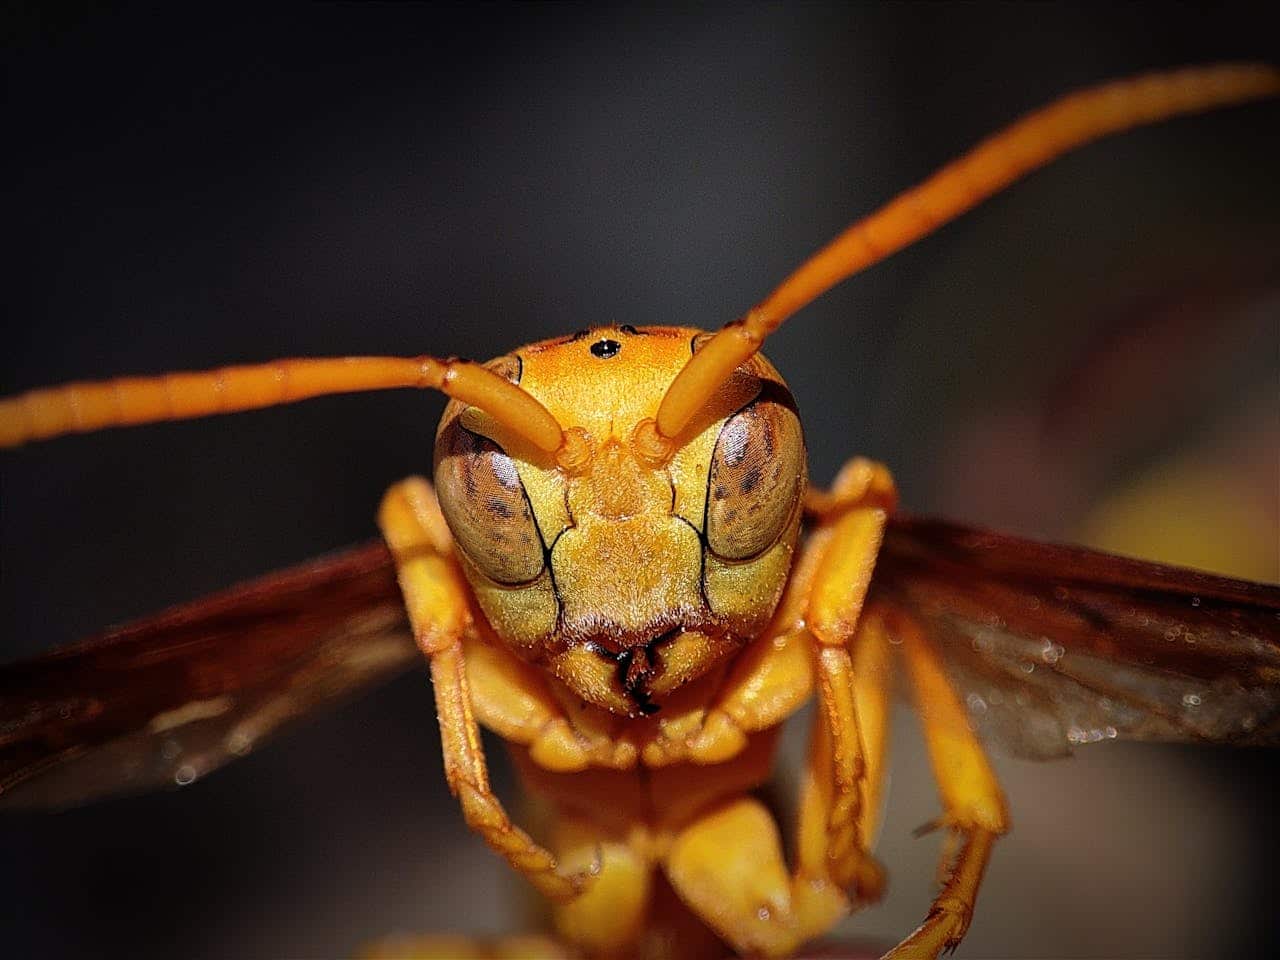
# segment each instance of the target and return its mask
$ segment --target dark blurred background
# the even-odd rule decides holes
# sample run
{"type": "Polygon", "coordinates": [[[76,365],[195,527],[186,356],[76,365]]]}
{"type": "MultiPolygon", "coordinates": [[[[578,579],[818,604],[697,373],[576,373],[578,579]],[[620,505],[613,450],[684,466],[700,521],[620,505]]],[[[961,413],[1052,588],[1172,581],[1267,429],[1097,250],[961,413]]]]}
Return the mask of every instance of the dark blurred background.
{"type": "MultiPolygon", "coordinates": [[[[57,382],[295,355],[429,352],[478,357],[594,323],[719,325],[740,313],[833,233],[1016,115],[1079,85],[1151,68],[1230,58],[1277,59],[1277,36],[1259,8],[961,5],[679,8],[315,6],[252,14],[218,9],[53,12],[6,4],[3,178],[6,337],[0,355],[0,393],[57,382]]],[[[846,456],[865,452],[893,465],[911,509],[1276,581],[1280,475],[1280,107],[1273,103],[1168,123],[1085,148],[807,309],[769,345],[806,415],[814,478],[825,483],[846,456]]],[[[523,926],[522,888],[464,827],[444,785],[428,683],[417,672],[180,792],[115,801],[57,815],[0,817],[0,942],[10,957],[336,956],[391,930],[499,931],[523,926]]],[[[30,655],[160,607],[373,535],[372,511],[389,481],[428,468],[438,397],[388,394],[328,399],[252,415],[71,438],[5,455],[0,466],[0,657],[30,655]]],[[[1280,942],[1271,875],[1280,846],[1274,753],[1107,743],[1054,765],[1001,761],[1017,831],[999,846],[962,957],[1233,957],[1274,954],[1280,942]]],[[[909,836],[938,809],[914,730],[903,724],[881,851],[892,877],[886,904],[853,920],[847,935],[886,944],[912,929],[928,905],[938,840],[909,836]]],[[[512,795],[510,773],[494,750],[499,788],[512,795]]]]}

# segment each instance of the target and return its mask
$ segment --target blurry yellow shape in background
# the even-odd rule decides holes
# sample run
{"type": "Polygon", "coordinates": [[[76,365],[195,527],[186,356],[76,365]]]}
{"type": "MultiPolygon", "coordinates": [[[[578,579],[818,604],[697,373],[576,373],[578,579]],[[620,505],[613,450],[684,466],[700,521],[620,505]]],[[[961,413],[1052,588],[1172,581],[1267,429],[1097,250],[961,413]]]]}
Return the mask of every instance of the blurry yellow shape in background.
{"type": "Polygon", "coordinates": [[[1109,494],[1087,515],[1080,530],[1080,540],[1101,550],[1253,580],[1280,583],[1280,531],[1277,526],[1277,501],[1280,491],[1272,490],[1272,503],[1260,502],[1257,488],[1236,482],[1232,474],[1217,468],[1203,454],[1169,460],[1109,494]]]}

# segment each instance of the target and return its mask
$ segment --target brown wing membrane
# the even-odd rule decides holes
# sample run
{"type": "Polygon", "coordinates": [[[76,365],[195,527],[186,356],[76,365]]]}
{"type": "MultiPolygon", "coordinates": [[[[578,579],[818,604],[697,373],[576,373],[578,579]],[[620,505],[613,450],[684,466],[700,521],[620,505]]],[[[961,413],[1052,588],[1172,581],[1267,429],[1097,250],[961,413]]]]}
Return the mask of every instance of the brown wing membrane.
{"type": "MultiPolygon", "coordinates": [[[[898,517],[889,528],[872,587],[874,597],[918,619],[939,648],[980,732],[1018,755],[1044,758],[1065,755],[1074,744],[1114,737],[1280,744],[1280,589],[965,528],[936,520],[898,517]]],[[[114,794],[189,782],[251,749],[281,726],[405,670],[419,660],[405,621],[390,555],[381,544],[372,544],[271,575],[36,659],[0,667],[0,807],[67,806],[114,794]]]]}
{"type": "Polygon", "coordinates": [[[1259,745],[1280,745],[1280,588],[1112,556],[1080,548],[1044,544],[930,519],[898,517],[890,525],[873,580],[872,595],[916,619],[941,652],[979,733],[1016,756],[1045,759],[1069,754],[1072,745],[1114,738],[1222,742],[1259,745]]]}
{"type": "Polygon", "coordinates": [[[114,794],[188,782],[249,751],[283,725],[400,672],[420,659],[407,628],[390,554],[378,542],[279,572],[41,657],[0,667],[0,807],[69,806],[114,794]]]}

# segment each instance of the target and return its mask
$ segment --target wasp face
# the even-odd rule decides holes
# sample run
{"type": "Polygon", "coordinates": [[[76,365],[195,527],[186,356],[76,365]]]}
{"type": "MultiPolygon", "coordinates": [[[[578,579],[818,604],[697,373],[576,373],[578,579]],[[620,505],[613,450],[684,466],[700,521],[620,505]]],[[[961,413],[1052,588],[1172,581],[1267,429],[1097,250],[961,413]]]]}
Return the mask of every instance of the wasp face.
{"type": "Polygon", "coordinates": [[[677,439],[676,455],[657,468],[647,463],[631,437],[640,421],[653,417],[664,391],[698,345],[699,331],[682,328],[624,328],[603,328],[529,346],[490,364],[544,404],[591,451],[580,470],[569,471],[474,407],[450,403],[437,434],[435,478],[440,502],[479,605],[499,638],[522,657],[551,671],[581,698],[617,713],[635,715],[657,711],[665,697],[759,635],[770,619],[785,583],[798,533],[806,474],[804,443],[794,404],[781,378],[768,362],[756,357],[741,368],[677,439]]]}

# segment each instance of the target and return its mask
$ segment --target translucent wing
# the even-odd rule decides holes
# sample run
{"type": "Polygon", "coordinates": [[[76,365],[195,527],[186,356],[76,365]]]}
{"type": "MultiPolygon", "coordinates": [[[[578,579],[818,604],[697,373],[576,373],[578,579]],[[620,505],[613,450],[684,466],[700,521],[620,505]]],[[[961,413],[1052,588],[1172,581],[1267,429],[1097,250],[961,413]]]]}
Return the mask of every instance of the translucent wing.
{"type": "Polygon", "coordinates": [[[980,735],[1017,756],[1044,759],[1067,755],[1073,745],[1115,738],[1280,745],[1280,588],[971,529],[938,520],[898,517],[890,525],[872,584],[873,596],[915,618],[939,650],[980,735]]]}
{"type": "Polygon", "coordinates": [[[407,628],[390,556],[382,544],[372,544],[277,573],[41,657],[0,667],[0,807],[68,806],[114,794],[189,782],[251,749],[283,725],[393,676],[420,659],[407,628]]]}
{"type": "MultiPolygon", "coordinates": [[[[1073,744],[1114,737],[1280,744],[1280,590],[1071,548],[1046,545],[931,520],[896,518],[890,526],[872,587],[874,597],[916,617],[934,640],[965,697],[978,731],[1018,755],[1044,758],[1065,755],[1073,744]]],[[[0,667],[0,807],[61,806],[193,780],[251,749],[282,726],[399,673],[420,660],[406,625],[390,557],[379,543],[283,571],[37,659],[0,667]]]]}

